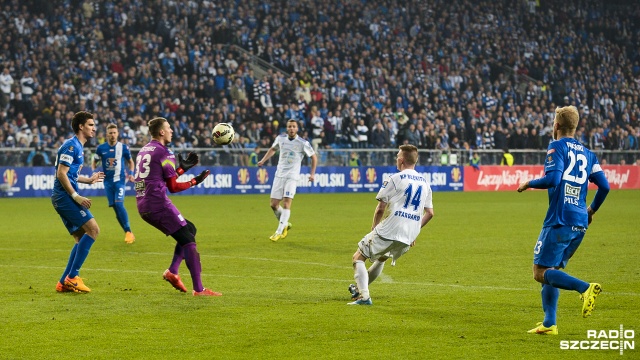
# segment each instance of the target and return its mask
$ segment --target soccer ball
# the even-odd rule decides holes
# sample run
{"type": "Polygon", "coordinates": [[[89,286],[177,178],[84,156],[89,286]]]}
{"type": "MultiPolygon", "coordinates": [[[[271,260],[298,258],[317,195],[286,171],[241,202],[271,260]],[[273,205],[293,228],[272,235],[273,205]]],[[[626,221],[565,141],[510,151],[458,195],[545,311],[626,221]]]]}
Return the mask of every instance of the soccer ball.
{"type": "Polygon", "coordinates": [[[212,137],[214,142],[219,145],[226,145],[232,142],[234,138],[235,132],[233,128],[230,124],[226,123],[218,123],[214,128],[212,132],[212,137]]]}

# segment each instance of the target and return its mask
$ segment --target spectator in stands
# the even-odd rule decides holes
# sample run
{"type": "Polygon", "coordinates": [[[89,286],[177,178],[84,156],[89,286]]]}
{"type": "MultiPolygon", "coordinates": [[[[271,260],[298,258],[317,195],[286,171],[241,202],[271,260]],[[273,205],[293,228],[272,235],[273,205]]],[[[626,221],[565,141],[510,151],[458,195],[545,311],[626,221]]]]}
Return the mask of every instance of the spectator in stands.
{"type": "Polygon", "coordinates": [[[510,153],[508,148],[504,148],[503,151],[502,159],[500,163],[500,165],[507,166],[513,166],[514,162],[514,158],[512,154],[510,153]]]}
{"type": "MultiPolygon", "coordinates": [[[[144,135],[131,118],[139,115],[145,120],[161,114],[190,123],[219,121],[220,110],[225,122],[232,113],[238,122],[245,122],[244,114],[254,114],[253,108],[261,108],[260,95],[270,92],[275,112],[261,111],[255,121],[284,123],[285,117],[302,120],[305,127],[311,118],[308,109],[315,104],[326,110],[320,114],[332,123],[339,140],[344,130],[327,115],[330,110],[350,124],[352,107],[359,119],[364,118],[371,139],[377,111],[392,144],[405,139],[404,115],[420,129],[419,119],[423,121],[423,137],[432,124],[437,132],[454,124],[459,140],[475,144],[475,132],[486,125],[493,148],[501,148],[497,135],[501,127],[514,134],[526,125],[531,136],[534,127],[546,145],[555,107],[565,101],[575,103],[582,111],[584,134],[591,134],[594,128],[603,127],[602,149],[624,149],[615,125],[638,124],[639,85],[635,80],[639,72],[635,55],[633,9],[624,5],[612,6],[606,14],[598,10],[596,3],[562,2],[542,2],[531,14],[528,7],[506,7],[500,2],[481,1],[473,4],[457,0],[425,6],[417,1],[402,5],[411,18],[400,17],[394,12],[377,13],[381,0],[368,1],[360,10],[363,31],[355,26],[344,32],[352,14],[342,6],[324,8],[305,0],[293,10],[298,16],[256,9],[251,21],[256,30],[241,30],[230,14],[251,7],[246,0],[233,3],[227,13],[220,13],[220,2],[192,2],[182,7],[180,16],[171,15],[171,7],[149,8],[135,2],[115,0],[110,14],[96,2],[81,1],[76,22],[49,21],[31,2],[6,5],[17,25],[0,29],[4,37],[30,46],[5,46],[0,54],[5,65],[0,77],[2,122],[15,120],[17,112],[59,131],[54,137],[70,135],[68,110],[82,104],[97,115],[99,132],[110,122],[121,120],[130,124],[137,144],[144,135]],[[259,78],[250,67],[254,60],[227,44],[232,43],[290,74],[270,70],[259,78]],[[594,49],[578,57],[568,48],[550,50],[548,35],[558,33],[573,44],[572,49],[594,49]],[[567,8],[579,6],[585,9],[570,22],[553,21],[547,14],[565,14],[567,8]],[[24,79],[25,69],[37,85],[30,96],[13,84],[13,79],[24,79]],[[469,20],[460,27],[457,22],[437,23],[441,15],[454,13],[469,20]],[[320,36],[299,35],[302,15],[307,29],[322,29],[320,36]],[[451,34],[466,37],[477,34],[480,40],[473,42],[451,42],[451,34]],[[62,48],[73,41],[75,51],[52,53],[46,47],[62,48]],[[468,14],[491,14],[502,22],[484,22],[484,18],[468,14]],[[452,44],[446,52],[430,44],[452,44]],[[322,9],[325,22],[314,16],[322,9]],[[49,34],[42,43],[36,39],[41,34],[49,34]],[[433,31],[423,24],[439,24],[433,31]],[[384,116],[402,112],[402,118],[384,116]],[[156,99],[173,99],[169,105],[156,99]],[[344,103],[349,112],[341,112],[344,103]],[[304,47],[297,42],[304,37],[304,47]],[[418,27],[414,18],[422,19],[418,27]],[[181,104],[175,109],[175,98],[181,104]],[[576,24],[589,24],[578,29],[576,24]],[[130,37],[116,34],[137,34],[130,37]]],[[[490,140],[472,147],[486,147],[490,140]]],[[[273,0],[266,0],[265,6],[273,6],[273,0]]],[[[508,140],[505,146],[517,148],[508,140]]]]}

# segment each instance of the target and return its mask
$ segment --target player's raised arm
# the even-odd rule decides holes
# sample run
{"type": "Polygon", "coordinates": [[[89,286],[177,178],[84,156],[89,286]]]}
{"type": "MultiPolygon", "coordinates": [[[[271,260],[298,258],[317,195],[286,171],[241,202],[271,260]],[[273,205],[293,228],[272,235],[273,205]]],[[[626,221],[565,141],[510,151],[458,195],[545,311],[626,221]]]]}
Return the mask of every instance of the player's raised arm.
{"type": "Polygon", "coordinates": [[[271,147],[264,156],[257,164],[260,167],[264,165],[266,161],[272,157],[275,153],[276,152],[275,148],[271,147]]]}
{"type": "Polygon", "coordinates": [[[188,181],[184,182],[177,182],[178,174],[174,177],[165,180],[166,185],[168,190],[172,193],[180,192],[190,188],[196,186],[201,183],[209,176],[210,172],[209,170],[205,170],[193,178],[188,181]]]}

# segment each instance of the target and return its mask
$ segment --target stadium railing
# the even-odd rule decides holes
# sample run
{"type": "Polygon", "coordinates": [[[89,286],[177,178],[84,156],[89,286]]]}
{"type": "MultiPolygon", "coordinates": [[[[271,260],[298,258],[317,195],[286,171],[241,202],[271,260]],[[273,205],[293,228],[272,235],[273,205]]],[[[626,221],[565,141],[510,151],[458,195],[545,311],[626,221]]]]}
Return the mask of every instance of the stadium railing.
{"type": "MultiPolygon", "coordinates": [[[[349,166],[349,161],[352,153],[356,153],[361,162],[362,166],[394,166],[398,150],[395,148],[391,149],[355,148],[343,148],[339,149],[318,149],[317,153],[318,161],[318,166],[349,166]]],[[[193,148],[191,149],[174,149],[175,152],[186,153],[190,151],[197,152],[200,156],[201,164],[207,166],[249,166],[249,156],[254,149],[202,148],[193,148]]],[[[472,153],[468,150],[442,150],[419,149],[419,165],[468,165],[472,153]]],[[[41,164],[27,163],[30,153],[35,149],[31,148],[0,148],[0,166],[13,167],[36,166],[53,166],[56,154],[56,149],[46,149],[42,151],[47,154],[50,164],[41,164]]],[[[640,150],[629,151],[597,150],[595,152],[601,164],[623,164],[632,165],[637,163],[640,159],[640,150]]],[[[509,151],[514,157],[514,165],[544,165],[547,150],[514,149],[509,151]]],[[[480,165],[499,165],[502,159],[503,154],[502,150],[472,150],[480,155],[480,165]]],[[[85,149],[85,168],[90,166],[93,153],[93,149],[85,149]]],[[[269,165],[277,165],[277,155],[270,160],[269,165]]],[[[140,148],[131,148],[134,158],[140,148]]],[[[308,165],[308,158],[305,159],[303,164],[308,165]]],[[[259,158],[263,156],[267,149],[264,149],[259,158]]]]}

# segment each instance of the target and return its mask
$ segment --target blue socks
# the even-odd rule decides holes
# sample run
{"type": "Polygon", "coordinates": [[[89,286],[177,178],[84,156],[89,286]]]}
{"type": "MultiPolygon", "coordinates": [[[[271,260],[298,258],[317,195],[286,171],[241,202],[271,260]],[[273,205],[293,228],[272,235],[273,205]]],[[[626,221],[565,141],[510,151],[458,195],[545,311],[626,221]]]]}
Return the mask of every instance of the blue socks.
{"type": "Polygon", "coordinates": [[[125,207],[124,206],[123,202],[115,202],[113,207],[115,211],[117,220],[126,233],[131,231],[130,226],[128,215],[128,214],[125,207]]]}
{"type": "Polygon", "coordinates": [[[544,327],[549,327],[556,324],[556,319],[557,307],[559,295],[559,289],[550,285],[546,284],[542,284],[541,296],[542,298],[542,305],[545,316],[543,323],[544,327]]]}
{"type": "Polygon", "coordinates": [[[589,283],[585,282],[581,280],[571,276],[559,270],[552,269],[548,269],[544,275],[545,282],[559,289],[572,290],[579,291],[577,292],[581,293],[585,292],[589,287],[589,283]]]}
{"type": "Polygon", "coordinates": [[[79,273],[79,271],[87,257],[89,253],[91,247],[95,241],[93,238],[86,234],[84,234],[80,239],[77,245],[76,253],[69,272],[68,275],[71,278],[75,278],[79,273]]]}
{"type": "Polygon", "coordinates": [[[66,277],[69,273],[72,267],[72,265],[76,255],[78,244],[74,244],[70,253],[69,259],[66,267],[61,278],[60,283],[64,284],[65,279],[66,277]]]}
{"type": "Polygon", "coordinates": [[[556,321],[557,307],[559,295],[559,289],[574,290],[583,293],[589,288],[589,284],[581,280],[571,276],[559,270],[549,269],[544,272],[544,279],[547,284],[542,284],[541,296],[542,300],[542,305],[545,316],[543,323],[543,326],[548,327],[556,325],[556,321]]]}

